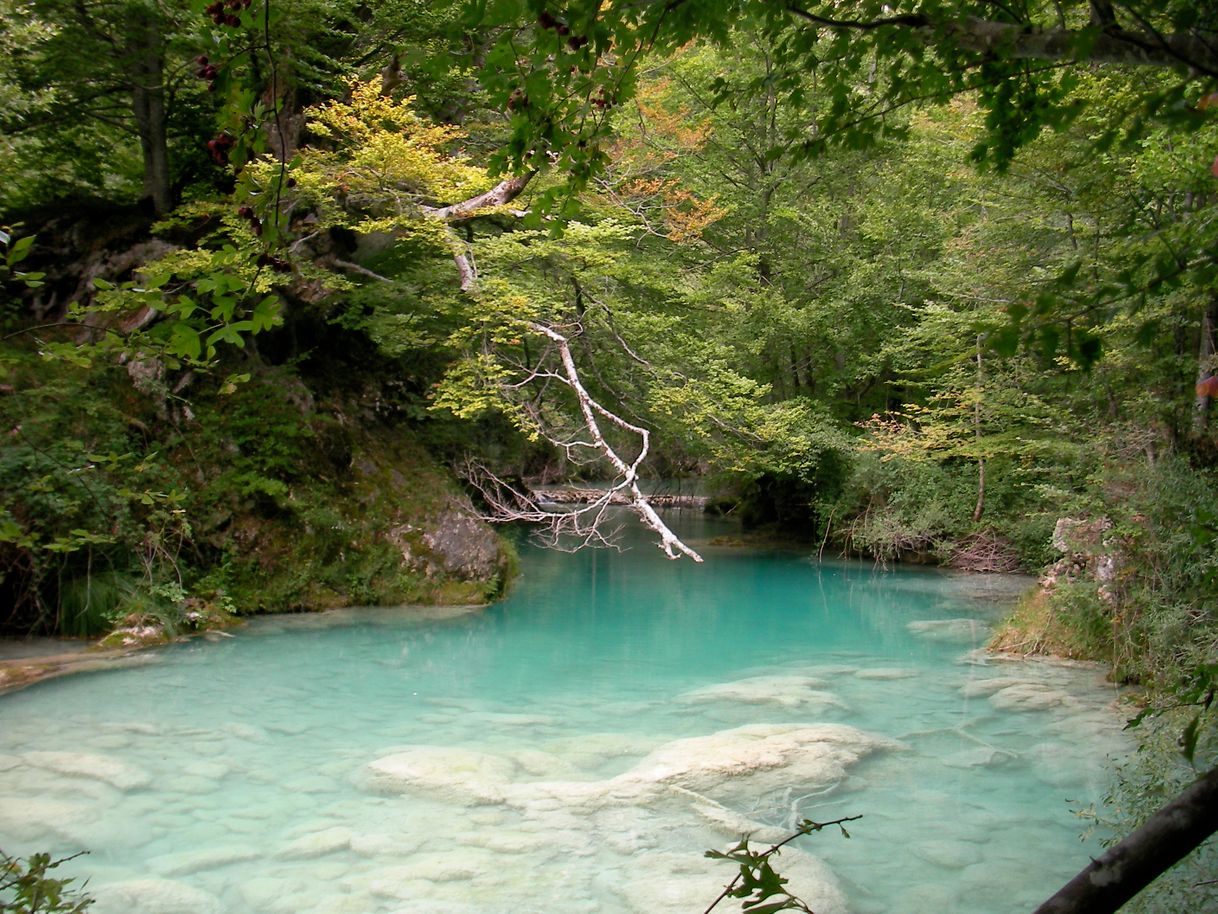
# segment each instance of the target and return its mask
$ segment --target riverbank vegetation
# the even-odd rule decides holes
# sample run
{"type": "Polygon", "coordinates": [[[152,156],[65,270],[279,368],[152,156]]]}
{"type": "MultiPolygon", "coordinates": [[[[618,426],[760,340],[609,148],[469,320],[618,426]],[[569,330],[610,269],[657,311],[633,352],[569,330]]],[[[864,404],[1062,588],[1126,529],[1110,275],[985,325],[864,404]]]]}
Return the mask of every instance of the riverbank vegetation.
{"type": "MultiPolygon", "coordinates": [[[[1214,542],[1218,529],[1214,259],[1218,134],[1212,17],[1190,4],[1056,4],[986,20],[988,5],[860,5],[856,22],[823,10],[731,3],[623,7],[404,0],[367,6],[342,0],[203,2],[0,0],[0,197],[1,356],[0,579],[5,631],[129,637],[221,624],[232,614],[408,600],[483,601],[501,593],[512,573],[511,550],[477,522],[452,468],[504,516],[530,516],[529,480],[694,477],[748,527],[775,529],[847,555],[996,571],[1053,569],[998,643],[1103,660],[1165,715],[1197,762],[1213,756],[1212,699],[1218,672],[1214,542]]],[[[595,540],[595,511],[568,530],[595,540]]]]}

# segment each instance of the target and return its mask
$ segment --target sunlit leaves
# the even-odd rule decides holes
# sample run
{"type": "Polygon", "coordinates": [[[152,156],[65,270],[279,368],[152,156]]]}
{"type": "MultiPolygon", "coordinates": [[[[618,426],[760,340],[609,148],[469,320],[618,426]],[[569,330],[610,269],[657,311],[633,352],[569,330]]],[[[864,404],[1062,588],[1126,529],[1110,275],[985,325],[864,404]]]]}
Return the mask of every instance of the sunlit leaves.
{"type": "Polygon", "coordinates": [[[493,186],[484,169],[475,167],[459,148],[465,135],[453,126],[431,124],[412,111],[412,99],[395,100],[382,95],[379,80],[351,82],[349,100],[327,102],[309,111],[309,130],[318,138],[302,152],[292,171],[292,187],[282,194],[285,207],[300,214],[312,210],[322,226],[342,225],[363,233],[392,232],[425,239],[442,248],[447,238],[443,224],[426,219],[422,208],[468,199],[493,186]]]}

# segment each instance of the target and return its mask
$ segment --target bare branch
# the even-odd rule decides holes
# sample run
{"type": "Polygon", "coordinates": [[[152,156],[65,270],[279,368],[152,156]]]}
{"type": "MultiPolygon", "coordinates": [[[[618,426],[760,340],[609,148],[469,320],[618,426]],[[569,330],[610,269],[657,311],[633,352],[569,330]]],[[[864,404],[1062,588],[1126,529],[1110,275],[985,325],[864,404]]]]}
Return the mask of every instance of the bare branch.
{"type": "Polygon", "coordinates": [[[619,502],[610,491],[574,510],[548,510],[534,493],[513,485],[499,477],[479,462],[468,460],[459,473],[478,490],[489,512],[484,519],[494,523],[524,522],[534,525],[533,536],[547,547],[569,552],[591,547],[618,548],[615,539],[621,527],[607,524],[606,510],[619,502]]]}
{"type": "MultiPolygon", "coordinates": [[[[607,460],[619,475],[605,495],[575,510],[554,512],[544,509],[531,494],[522,492],[490,473],[485,467],[467,464],[465,477],[482,493],[495,521],[527,521],[541,525],[550,545],[561,548],[611,544],[612,534],[606,528],[608,508],[622,500],[660,539],[659,545],[671,560],[684,555],[701,564],[703,558],[679,539],[660,518],[639,487],[638,471],[650,450],[650,430],[630,422],[595,401],[584,386],[565,335],[550,326],[530,321],[523,326],[550,341],[563,366],[561,373],[544,367],[550,352],[544,352],[535,367],[527,368],[524,380],[504,386],[504,390],[518,390],[536,380],[556,380],[574,392],[589,440],[550,433],[540,414],[540,403],[525,406],[525,412],[545,439],[563,451],[570,458],[578,461],[583,450],[607,460]],[[636,456],[628,463],[606,439],[599,424],[603,421],[639,437],[640,447],[636,456]]],[[[444,207],[423,207],[424,216],[450,225],[471,219],[487,209],[506,205],[523,191],[536,172],[531,172],[508,179],[481,195],[444,207]]],[[[473,294],[478,282],[470,245],[448,229],[462,291],[473,294]]]]}
{"type": "Polygon", "coordinates": [[[355,273],[382,282],[393,282],[388,278],[375,272],[355,263],[336,258],[332,262],[335,266],[345,271],[355,273]]]}
{"type": "Polygon", "coordinates": [[[524,174],[504,180],[485,193],[444,207],[422,207],[423,214],[429,218],[451,223],[455,223],[474,218],[483,210],[506,205],[522,192],[537,172],[531,171],[524,174]]]}
{"type": "Polygon", "coordinates": [[[660,537],[660,546],[669,558],[675,559],[684,554],[700,564],[702,557],[676,537],[655,511],[639,487],[638,469],[649,454],[650,431],[644,427],[633,424],[607,409],[593,398],[583,385],[566,337],[552,327],[534,322],[527,322],[528,329],[547,338],[556,346],[565,371],[565,381],[576,396],[586,428],[598,450],[618,472],[621,480],[609,489],[609,493],[621,492],[627,496],[629,505],[643,523],[660,537]],[[640,438],[639,453],[628,464],[605,438],[600,426],[600,418],[640,438]]]}
{"type": "MultiPolygon", "coordinates": [[[[545,378],[559,381],[575,395],[583,425],[579,432],[552,431],[553,426],[536,404],[526,405],[525,414],[542,436],[574,462],[584,462],[593,458],[607,460],[617,473],[614,483],[581,505],[560,511],[544,507],[536,494],[506,482],[480,464],[468,460],[461,473],[481,494],[491,513],[487,519],[496,522],[522,521],[538,525],[540,538],[549,546],[571,551],[589,546],[613,546],[617,528],[610,528],[609,508],[620,505],[629,508],[644,524],[659,536],[659,545],[671,560],[684,555],[700,563],[703,558],[677,537],[659,516],[639,486],[639,469],[649,454],[650,431],[617,415],[594,399],[584,386],[569,346],[568,337],[553,327],[535,322],[526,322],[526,328],[551,342],[538,365],[529,371],[524,382],[545,378]],[[641,446],[634,458],[627,461],[605,437],[602,422],[638,437],[641,446]],[[563,367],[561,373],[546,369],[543,362],[556,354],[563,367]]],[[[519,390],[521,383],[505,384],[505,390],[519,390]]]]}

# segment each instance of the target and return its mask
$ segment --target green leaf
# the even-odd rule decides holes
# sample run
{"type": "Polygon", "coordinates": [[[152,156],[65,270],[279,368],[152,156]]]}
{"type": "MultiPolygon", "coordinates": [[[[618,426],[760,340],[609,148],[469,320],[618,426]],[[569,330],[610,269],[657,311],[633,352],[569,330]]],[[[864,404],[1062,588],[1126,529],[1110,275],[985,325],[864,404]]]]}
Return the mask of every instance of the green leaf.
{"type": "Polygon", "coordinates": [[[173,328],[169,345],[174,353],[190,360],[198,360],[202,351],[202,342],[199,334],[195,329],[184,323],[178,323],[173,328]]]}
{"type": "Polygon", "coordinates": [[[795,909],[798,905],[793,898],[788,898],[780,902],[771,902],[766,904],[756,903],[751,905],[747,902],[741,907],[753,914],[774,914],[779,911],[795,909]]]}
{"type": "Polygon", "coordinates": [[[217,343],[223,342],[231,344],[239,348],[244,348],[245,342],[243,334],[253,329],[253,322],[248,321],[239,321],[223,326],[216,330],[207,337],[206,344],[211,350],[217,343]]]}
{"type": "Polygon", "coordinates": [[[277,295],[271,295],[261,300],[254,308],[251,314],[250,322],[255,333],[269,329],[278,322],[281,310],[281,303],[277,295]]]}
{"type": "Polygon", "coordinates": [[[7,257],[8,263],[11,265],[18,263],[26,258],[35,240],[35,236],[24,236],[13,243],[7,257]]]}
{"type": "Polygon", "coordinates": [[[1201,715],[1199,714],[1192,718],[1186,726],[1179,739],[1179,745],[1181,753],[1191,766],[1193,763],[1200,731],[1201,715]]]}
{"type": "Polygon", "coordinates": [[[226,396],[236,392],[239,385],[248,382],[251,376],[249,373],[242,373],[229,375],[219,389],[219,393],[226,396]]]}

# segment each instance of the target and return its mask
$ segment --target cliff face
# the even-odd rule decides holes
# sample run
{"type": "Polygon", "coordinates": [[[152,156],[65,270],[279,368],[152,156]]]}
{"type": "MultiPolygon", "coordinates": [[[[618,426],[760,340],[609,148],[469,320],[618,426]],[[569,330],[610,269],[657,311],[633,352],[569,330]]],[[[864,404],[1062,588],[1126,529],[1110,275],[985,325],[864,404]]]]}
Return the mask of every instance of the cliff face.
{"type": "MultiPolygon", "coordinates": [[[[186,631],[220,626],[235,614],[411,603],[486,603],[503,593],[516,566],[513,550],[479,516],[453,476],[422,442],[429,432],[463,451],[468,428],[447,425],[428,411],[427,392],[443,368],[443,357],[418,346],[387,357],[362,330],[344,324],[348,302],[321,288],[313,299],[296,293],[309,284],[295,280],[284,294],[283,324],[223,349],[216,361],[194,364],[165,354],[160,314],[149,309],[93,315],[101,324],[62,322],[66,302],[90,303],[90,281],[121,282],[138,279],[140,266],[173,246],[149,236],[147,214],[127,213],[116,230],[86,211],[41,225],[32,265],[47,274],[40,288],[23,290],[7,316],[28,329],[0,340],[0,429],[8,433],[0,460],[0,634],[55,634],[91,637],[117,630],[117,644],[145,643],[186,631]]],[[[188,244],[203,228],[173,228],[188,244]]]]}
{"type": "Polygon", "coordinates": [[[211,467],[198,500],[213,515],[207,538],[215,563],[226,574],[232,599],[239,611],[304,611],[351,605],[389,605],[405,603],[485,603],[502,594],[515,568],[513,551],[477,513],[453,476],[421,442],[418,423],[408,422],[401,409],[386,409],[373,372],[343,379],[350,382],[336,392],[330,379],[276,366],[253,376],[242,389],[229,395],[198,399],[195,421],[209,443],[203,450],[193,446],[193,455],[211,467]]]}
{"type": "Polygon", "coordinates": [[[514,551],[476,512],[468,497],[406,429],[383,426],[359,429],[344,438],[350,456],[337,466],[322,458],[301,488],[271,510],[257,502],[245,503],[216,541],[233,562],[237,607],[268,611],[316,610],[351,605],[391,605],[405,603],[486,603],[505,592],[515,568],[514,551]]]}
{"type": "Polygon", "coordinates": [[[506,589],[515,567],[514,551],[479,515],[456,481],[419,440],[427,415],[368,405],[374,384],[337,387],[291,366],[246,359],[239,384],[154,366],[133,383],[129,364],[45,365],[33,354],[15,353],[8,389],[0,399],[0,423],[15,431],[0,466],[0,634],[64,634],[90,638],[116,629],[118,645],[146,643],[187,631],[221,626],[233,615],[403,603],[471,604],[492,601],[506,589]]]}

